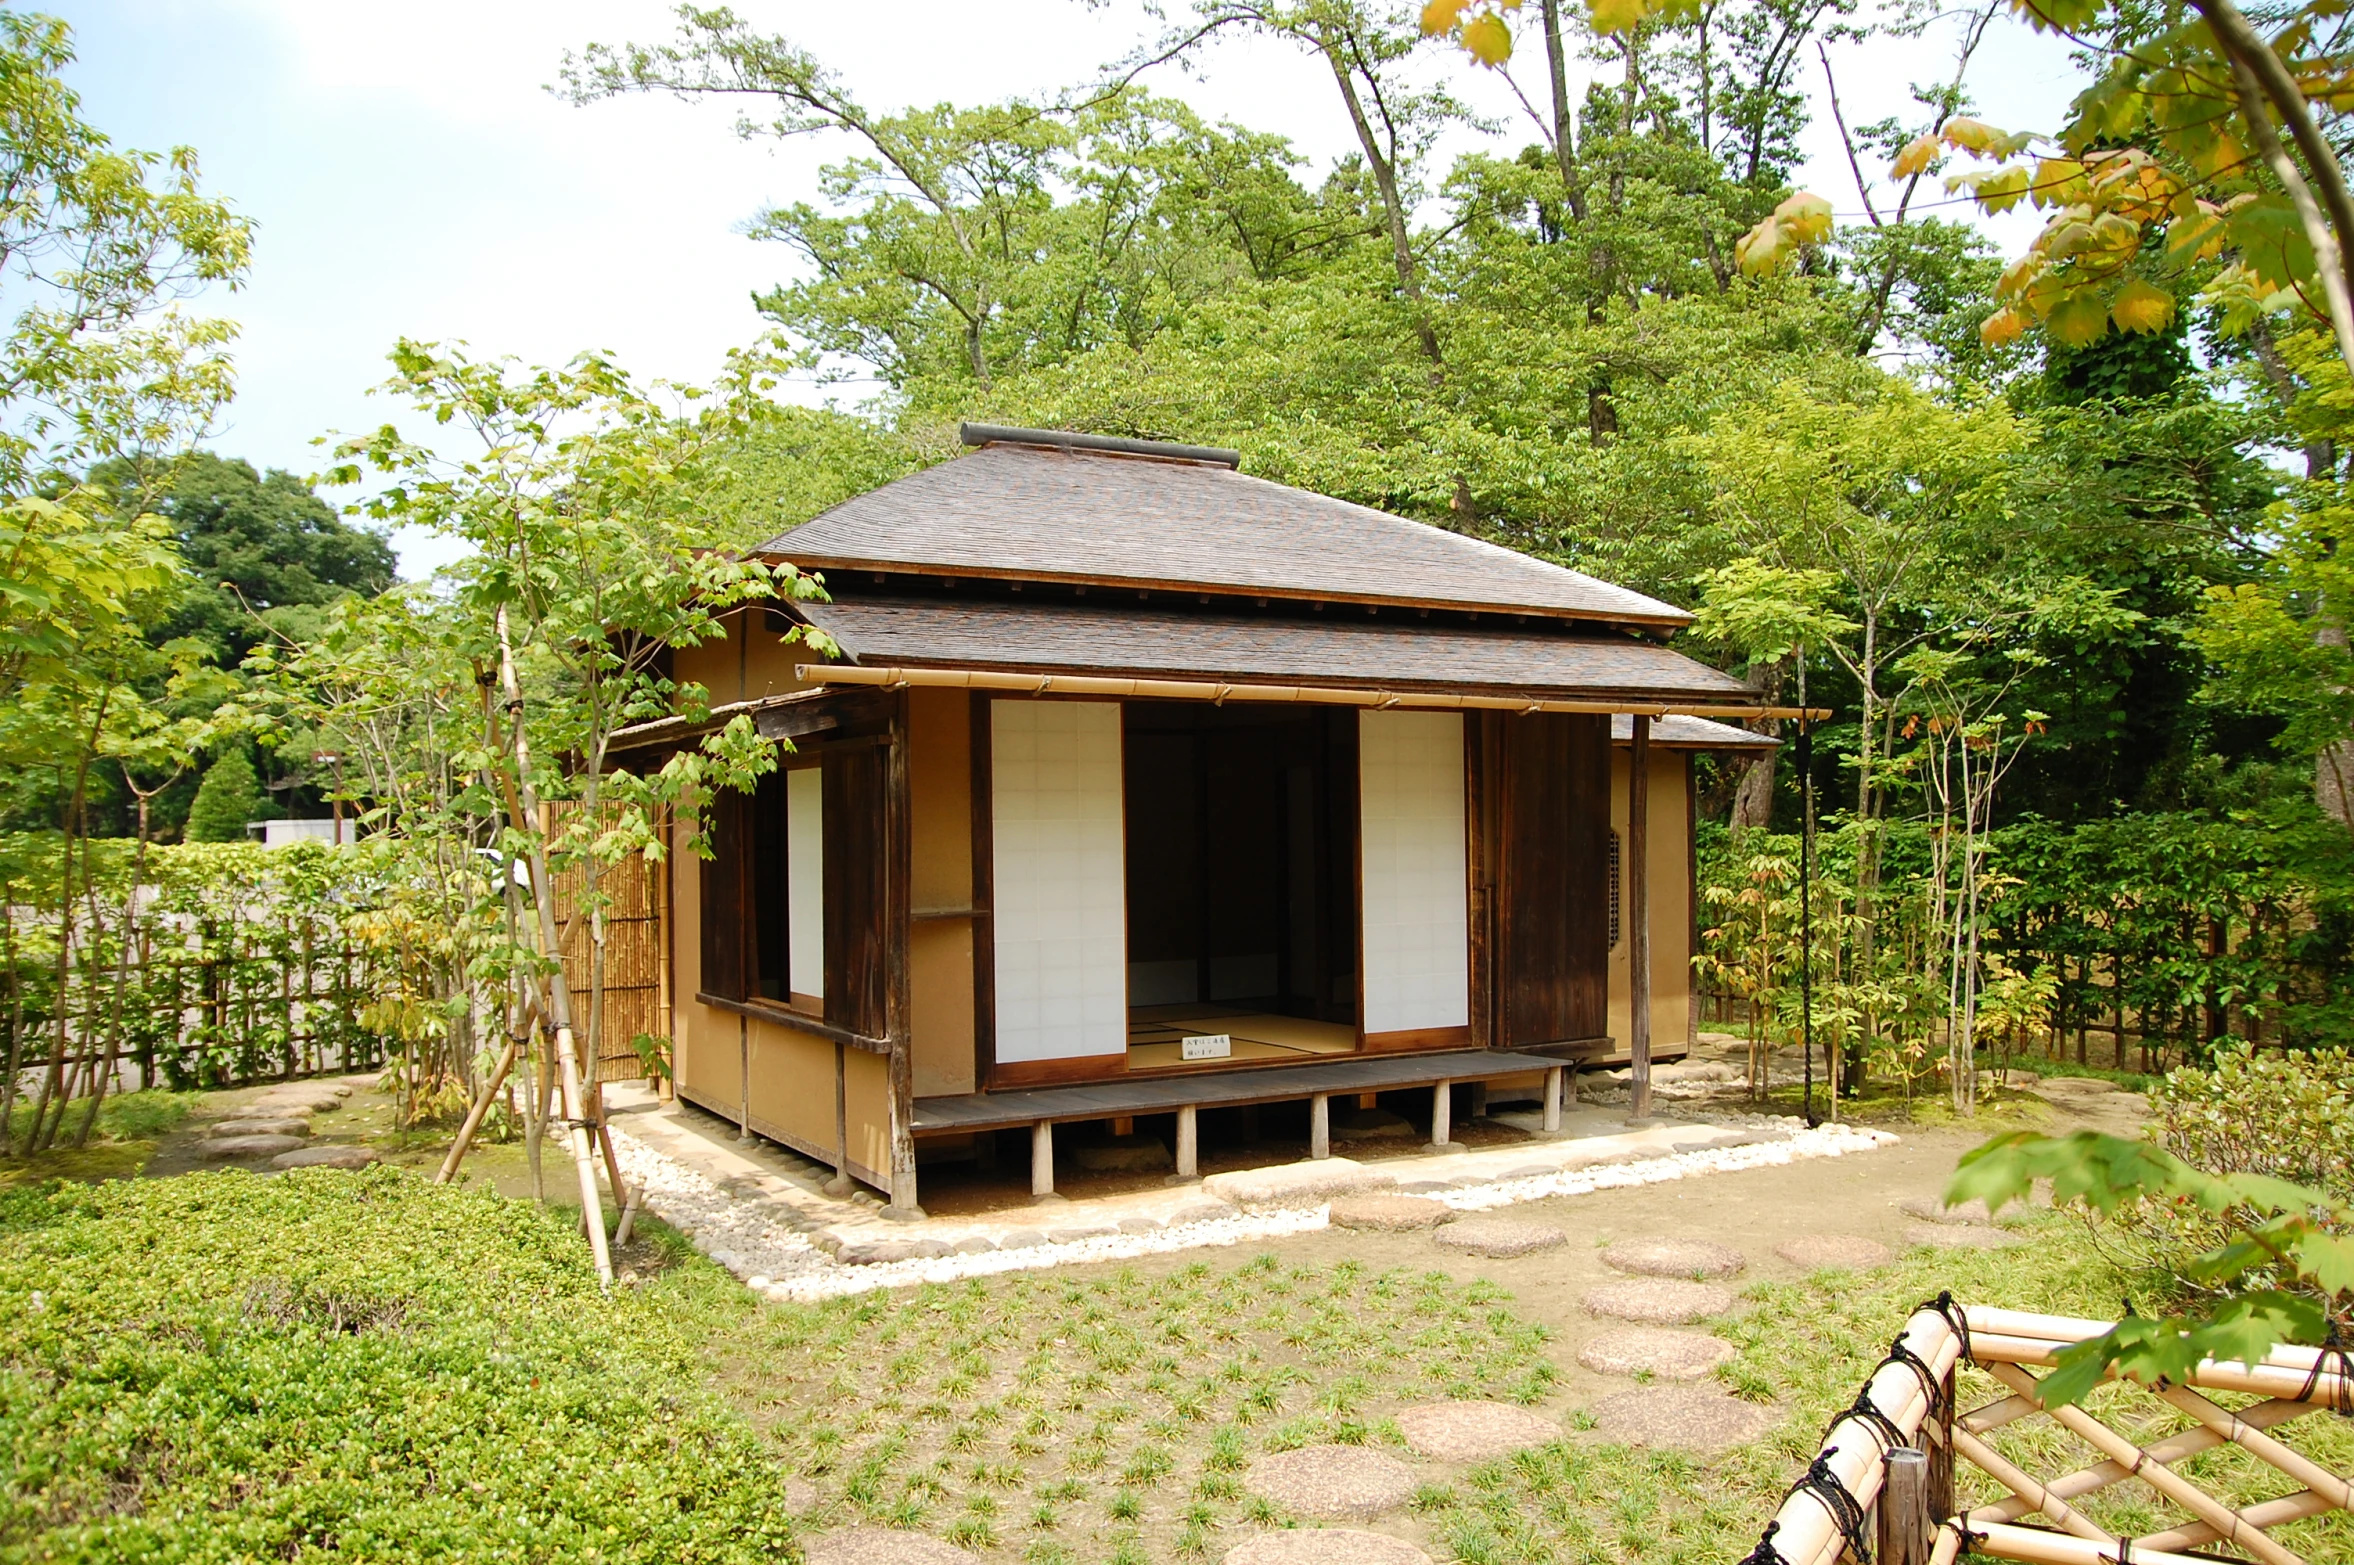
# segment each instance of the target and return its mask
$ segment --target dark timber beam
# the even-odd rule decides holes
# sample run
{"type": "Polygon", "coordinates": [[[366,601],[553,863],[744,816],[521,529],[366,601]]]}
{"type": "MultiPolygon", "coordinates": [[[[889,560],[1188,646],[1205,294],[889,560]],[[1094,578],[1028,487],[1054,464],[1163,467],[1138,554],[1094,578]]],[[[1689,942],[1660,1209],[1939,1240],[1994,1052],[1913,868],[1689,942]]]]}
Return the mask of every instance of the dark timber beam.
{"type": "Polygon", "coordinates": [[[1639,712],[1632,717],[1627,848],[1624,875],[1629,958],[1630,1110],[1633,1119],[1647,1119],[1652,1112],[1651,1069],[1651,996],[1650,931],[1648,915],[1648,773],[1651,719],[1639,712]]]}

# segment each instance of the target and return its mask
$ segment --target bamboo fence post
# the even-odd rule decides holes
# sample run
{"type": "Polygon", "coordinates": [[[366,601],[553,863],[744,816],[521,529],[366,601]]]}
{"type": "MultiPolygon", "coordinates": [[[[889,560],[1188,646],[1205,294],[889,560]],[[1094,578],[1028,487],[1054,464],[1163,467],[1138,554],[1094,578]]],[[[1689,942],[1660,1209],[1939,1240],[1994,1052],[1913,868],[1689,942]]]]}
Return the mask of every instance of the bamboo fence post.
{"type": "Polygon", "coordinates": [[[1925,1565],[1931,1545],[1933,1522],[1928,1493],[1928,1453],[1913,1447],[1898,1447],[1887,1452],[1885,1478],[1877,1509],[1877,1553],[1879,1565],[1925,1565]]]}

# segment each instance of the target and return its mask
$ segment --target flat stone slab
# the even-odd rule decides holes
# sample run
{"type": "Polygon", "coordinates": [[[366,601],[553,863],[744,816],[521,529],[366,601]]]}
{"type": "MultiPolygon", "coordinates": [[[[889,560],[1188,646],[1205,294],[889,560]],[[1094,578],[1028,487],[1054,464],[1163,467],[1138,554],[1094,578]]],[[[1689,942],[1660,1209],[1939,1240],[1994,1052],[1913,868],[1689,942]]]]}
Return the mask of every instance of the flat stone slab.
{"type": "Polygon", "coordinates": [[[1618,1393],[1599,1401],[1592,1410],[1599,1433],[1624,1444],[1681,1450],[1705,1454],[1723,1451],[1755,1439],[1778,1421],[1775,1411],[1710,1390],[1688,1386],[1645,1386],[1618,1393]]]}
{"type": "Polygon", "coordinates": [[[1464,1218],[1440,1228],[1433,1237],[1440,1246],[1491,1258],[1511,1258],[1564,1246],[1568,1236],[1561,1229],[1525,1220],[1484,1215],[1464,1218]]]}
{"type": "Polygon", "coordinates": [[[1604,1284],[1588,1291],[1581,1302],[1590,1314],[1656,1325],[1680,1325],[1730,1312],[1737,1300],[1732,1291],[1720,1285],[1676,1279],[1645,1279],[1604,1284]]]}
{"type": "Polygon", "coordinates": [[[2121,1092],[2119,1085],[2106,1079],[2093,1077],[2047,1077],[2034,1082],[2039,1095],[2053,1093],[2083,1095],[2098,1095],[2121,1092]]]}
{"type": "Polygon", "coordinates": [[[1858,1236],[1834,1234],[1814,1234],[1793,1238],[1776,1247],[1776,1254],[1792,1264],[1808,1271],[1832,1269],[1867,1269],[1886,1264],[1893,1259],[1893,1252],[1878,1242],[1858,1236]]]}
{"type": "Polygon", "coordinates": [[[227,1160],[254,1157],[272,1156],[297,1150],[305,1144],[304,1137],[272,1134],[252,1134],[212,1138],[200,1143],[201,1155],[208,1160],[227,1160]]]}
{"type": "Polygon", "coordinates": [[[1745,1269],[1746,1259],[1739,1251],[1703,1240],[1674,1237],[1652,1237],[1618,1241],[1602,1251],[1600,1259],[1614,1270],[1643,1276],[1684,1278],[1694,1280],[1732,1277],[1745,1269]]]}
{"type": "Polygon", "coordinates": [[[1296,1529],[1261,1533],[1226,1552],[1221,1565],[1432,1565],[1431,1556],[1403,1539],[1355,1529],[1335,1528],[1327,1529],[1296,1529]]]}
{"type": "Polygon", "coordinates": [[[1578,1354],[1580,1364],[1599,1373],[1630,1376],[1646,1373],[1661,1380],[1686,1381],[1702,1379],[1738,1351],[1733,1343],[1705,1334],[1647,1326],[1634,1326],[1606,1332],[1590,1340],[1578,1354]]]}
{"type": "Polygon", "coordinates": [[[212,1126],[208,1133],[211,1138],[265,1135],[276,1135],[306,1138],[312,1134],[312,1128],[307,1118],[285,1117],[246,1117],[221,1121],[212,1126]]]}
{"type": "Polygon", "coordinates": [[[343,1107],[345,1094],[334,1090],[311,1087],[273,1088],[257,1096],[248,1106],[249,1110],[333,1112],[343,1107]]]}
{"type": "Polygon", "coordinates": [[[2009,1248],[2024,1242],[2022,1238],[1998,1228],[1953,1224],[1914,1223],[1908,1226],[1905,1233],[1906,1243],[1946,1249],[1992,1250],[2009,1248]]]}
{"type": "Polygon", "coordinates": [[[1476,1400],[1453,1400],[1411,1407],[1398,1413],[1395,1420],[1410,1449],[1421,1455],[1452,1463],[1482,1463],[1560,1440],[1561,1428],[1554,1420],[1513,1404],[1476,1400]]]}
{"type": "Polygon", "coordinates": [[[1386,1138],[1406,1138],[1417,1134],[1411,1121],[1391,1111],[1376,1109],[1356,1109],[1335,1113],[1331,1116],[1330,1133],[1334,1140],[1386,1138]]]}
{"type": "Polygon", "coordinates": [[[979,1556],[921,1533],[884,1527],[860,1526],[816,1537],[807,1544],[805,1558],[807,1565],[981,1565],[979,1556]]]}
{"type": "Polygon", "coordinates": [[[1364,1447],[1322,1443],[1262,1457],[1251,1466],[1244,1484],[1255,1494],[1298,1515],[1324,1520],[1367,1521],[1406,1505],[1418,1484],[1413,1470],[1391,1456],[1364,1447]]]}
{"type": "Polygon", "coordinates": [[[1335,1196],[1394,1186],[1393,1176],[1376,1172],[1349,1159],[1338,1157],[1209,1175],[1201,1184],[1204,1195],[1245,1208],[1319,1206],[1335,1196]]]}
{"type": "Polygon", "coordinates": [[[1411,1195],[1382,1193],[1337,1196],[1331,1203],[1330,1221],[1333,1226],[1346,1229],[1396,1232],[1432,1228],[1456,1219],[1455,1211],[1439,1202],[1411,1195]]]}
{"type": "Polygon", "coordinates": [[[1897,1204],[1907,1214],[1927,1222],[1942,1224],[1990,1225],[1996,1220],[1984,1201],[1976,1198],[1950,1207],[1939,1198],[1923,1196],[1906,1197],[1897,1204]]]}
{"type": "Polygon", "coordinates": [[[312,1145],[278,1155],[271,1160],[272,1167],[283,1170],[306,1167],[322,1167],[347,1170],[367,1167],[379,1161],[377,1153],[371,1148],[354,1145],[312,1145]]]}
{"type": "Polygon", "coordinates": [[[1172,1156],[1167,1146],[1156,1137],[1129,1135],[1079,1147],[1075,1155],[1082,1169],[1099,1172],[1143,1172],[1168,1170],[1174,1166],[1172,1156]]]}

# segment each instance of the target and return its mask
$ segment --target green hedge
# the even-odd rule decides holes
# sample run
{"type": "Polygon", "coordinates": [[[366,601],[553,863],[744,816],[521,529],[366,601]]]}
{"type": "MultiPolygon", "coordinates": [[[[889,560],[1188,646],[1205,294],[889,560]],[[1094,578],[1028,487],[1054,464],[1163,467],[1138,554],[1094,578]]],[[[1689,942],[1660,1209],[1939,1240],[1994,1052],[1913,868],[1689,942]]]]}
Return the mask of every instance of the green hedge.
{"type": "Polygon", "coordinates": [[[687,1336],[695,1320],[751,1306],[740,1291],[712,1286],[692,1261],[660,1282],[601,1296],[564,1214],[383,1169],[354,1174],[313,1169],[270,1180],[235,1172],[0,1193],[0,1559],[219,1561],[327,1556],[364,1560],[774,1561],[791,1551],[779,1471],[744,1424],[709,1400],[687,1336]]]}

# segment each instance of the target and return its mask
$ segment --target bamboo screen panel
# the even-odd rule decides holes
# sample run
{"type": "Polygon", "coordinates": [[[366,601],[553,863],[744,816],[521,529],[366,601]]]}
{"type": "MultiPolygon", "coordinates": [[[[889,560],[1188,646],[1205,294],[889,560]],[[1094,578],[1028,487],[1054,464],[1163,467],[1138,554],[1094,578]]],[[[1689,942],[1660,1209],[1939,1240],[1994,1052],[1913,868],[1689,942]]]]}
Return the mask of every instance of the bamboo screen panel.
{"type": "MultiPolygon", "coordinates": [[[[595,1068],[595,1081],[637,1080],[649,1074],[632,1041],[640,1035],[667,1040],[671,1034],[670,1004],[664,969],[669,936],[663,867],[635,856],[603,871],[599,883],[607,899],[605,945],[605,1006],[595,1068]]],[[[555,875],[555,890],[567,976],[573,988],[576,1023],[586,1046],[591,988],[591,928],[580,908],[585,873],[576,867],[555,875]]]]}

